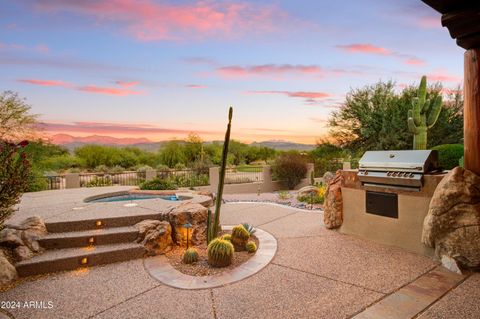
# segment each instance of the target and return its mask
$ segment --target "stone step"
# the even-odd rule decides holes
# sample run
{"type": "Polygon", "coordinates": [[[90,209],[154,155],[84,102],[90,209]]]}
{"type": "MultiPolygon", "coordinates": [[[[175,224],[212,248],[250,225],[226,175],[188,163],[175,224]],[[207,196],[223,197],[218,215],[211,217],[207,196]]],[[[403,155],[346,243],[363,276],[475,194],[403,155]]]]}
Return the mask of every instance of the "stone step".
{"type": "Polygon", "coordinates": [[[22,277],[66,270],[73,270],[82,267],[92,266],[129,260],[138,258],[142,258],[145,254],[145,249],[142,245],[134,243],[123,243],[107,245],[95,246],[80,248],[71,248],[48,250],[44,253],[27,260],[15,264],[18,274],[22,277]]]}
{"type": "Polygon", "coordinates": [[[78,247],[85,247],[93,244],[94,246],[126,242],[132,242],[138,237],[138,230],[132,226],[128,226],[124,227],[119,227],[99,229],[72,232],[50,233],[38,240],[40,246],[46,249],[54,249],[78,247]]]}
{"type": "Polygon", "coordinates": [[[151,213],[153,214],[133,215],[128,216],[105,217],[100,217],[95,219],[73,220],[46,222],[45,224],[48,232],[51,233],[72,232],[88,230],[100,229],[116,227],[121,227],[130,226],[134,225],[139,222],[148,219],[160,219],[160,213],[151,213]]]}

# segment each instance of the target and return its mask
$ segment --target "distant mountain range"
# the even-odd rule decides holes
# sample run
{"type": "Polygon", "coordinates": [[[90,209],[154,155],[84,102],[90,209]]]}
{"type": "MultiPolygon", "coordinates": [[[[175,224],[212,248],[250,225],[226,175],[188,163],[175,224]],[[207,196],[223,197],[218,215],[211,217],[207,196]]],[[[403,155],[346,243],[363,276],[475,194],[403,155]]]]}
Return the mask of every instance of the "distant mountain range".
{"type": "MultiPolygon", "coordinates": [[[[128,146],[137,147],[143,150],[152,151],[158,151],[167,141],[153,142],[145,138],[119,138],[108,136],[95,135],[83,137],[73,136],[66,134],[57,134],[50,136],[51,143],[63,146],[70,150],[73,150],[78,147],[88,144],[92,144],[114,146],[123,147],[128,146]]],[[[303,144],[280,140],[270,140],[272,141],[255,142],[251,143],[252,146],[261,146],[273,148],[277,150],[289,150],[308,151],[314,149],[316,145],[310,144],[303,144]]]]}

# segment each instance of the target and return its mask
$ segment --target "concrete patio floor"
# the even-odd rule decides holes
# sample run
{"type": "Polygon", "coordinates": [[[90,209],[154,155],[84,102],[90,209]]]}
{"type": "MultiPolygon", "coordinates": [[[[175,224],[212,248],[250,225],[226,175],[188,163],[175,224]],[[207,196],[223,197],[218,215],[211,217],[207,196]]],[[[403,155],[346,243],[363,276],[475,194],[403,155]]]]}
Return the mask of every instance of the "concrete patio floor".
{"type": "MultiPolygon", "coordinates": [[[[240,318],[351,318],[366,308],[377,303],[438,266],[431,259],[398,249],[328,230],[322,224],[322,213],[296,210],[262,203],[236,204],[232,203],[222,206],[222,224],[248,222],[274,235],[278,242],[278,251],[271,263],[258,273],[239,282],[222,287],[195,291],[176,289],[163,285],[148,274],[141,259],[26,279],[13,288],[0,294],[0,301],[53,301],[53,309],[27,308],[0,310],[0,319],[4,315],[22,318],[240,318]]],[[[119,187],[42,192],[25,195],[13,220],[18,220],[35,214],[44,216],[46,220],[58,218],[65,214],[72,214],[72,208],[83,204],[83,198],[96,194],[119,190],[119,187]]],[[[420,314],[418,318],[480,318],[480,274],[473,274],[420,314]]],[[[77,210],[76,214],[82,214],[83,210],[77,210]]]]}

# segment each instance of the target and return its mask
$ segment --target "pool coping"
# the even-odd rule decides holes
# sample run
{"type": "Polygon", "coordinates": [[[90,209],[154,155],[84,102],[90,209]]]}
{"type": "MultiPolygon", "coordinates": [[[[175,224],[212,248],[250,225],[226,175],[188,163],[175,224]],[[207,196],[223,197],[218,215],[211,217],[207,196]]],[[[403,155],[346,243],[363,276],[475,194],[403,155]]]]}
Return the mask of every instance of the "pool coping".
{"type": "MultiPolygon", "coordinates": [[[[169,263],[167,258],[163,255],[147,258],[144,261],[144,268],[153,278],[166,285],[171,287],[188,290],[196,290],[213,288],[223,286],[237,282],[247,278],[257,273],[269,264],[275,255],[277,250],[277,242],[274,236],[262,229],[256,228],[255,235],[259,242],[259,246],[257,252],[248,260],[234,269],[228,270],[218,274],[207,276],[193,276],[182,273],[176,269],[169,263]]],[[[235,226],[221,226],[225,230],[230,230],[235,226]]]]}

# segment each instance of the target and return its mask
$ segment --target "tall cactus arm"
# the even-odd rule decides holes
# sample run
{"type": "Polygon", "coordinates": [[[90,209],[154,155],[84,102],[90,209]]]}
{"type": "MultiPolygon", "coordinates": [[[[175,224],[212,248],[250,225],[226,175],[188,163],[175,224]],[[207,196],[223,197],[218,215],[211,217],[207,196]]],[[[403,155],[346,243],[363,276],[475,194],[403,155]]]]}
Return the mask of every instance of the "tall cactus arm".
{"type": "Polygon", "coordinates": [[[422,113],[426,112],[426,108],[430,107],[429,106],[427,102],[426,104],[427,83],[427,79],[426,76],[422,76],[420,84],[418,91],[418,101],[419,111],[422,113]]]}
{"type": "Polygon", "coordinates": [[[412,106],[412,110],[409,110],[409,116],[407,117],[412,117],[414,121],[415,125],[419,126],[420,124],[421,126],[421,109],[419,105],[419,98],[415,97],[416,98],[413,98],[412,106]]]}
{"type": "Polygon", "coordinates": [[[414,120],[412,116],[412,110],[409,110],[408,113],[408,127],[410,132],[414,134],[418,134],[418,130],[416,125],[415,124],[414,120]]]}
{"type": "Polygon", "coordinates": [[[438,96],[431,100],[430,107],[427,120],[427,124],[428,128],[431,128],[436,122],[438,118],[442,108],[442,98],[439,94],[438,96]]]}

